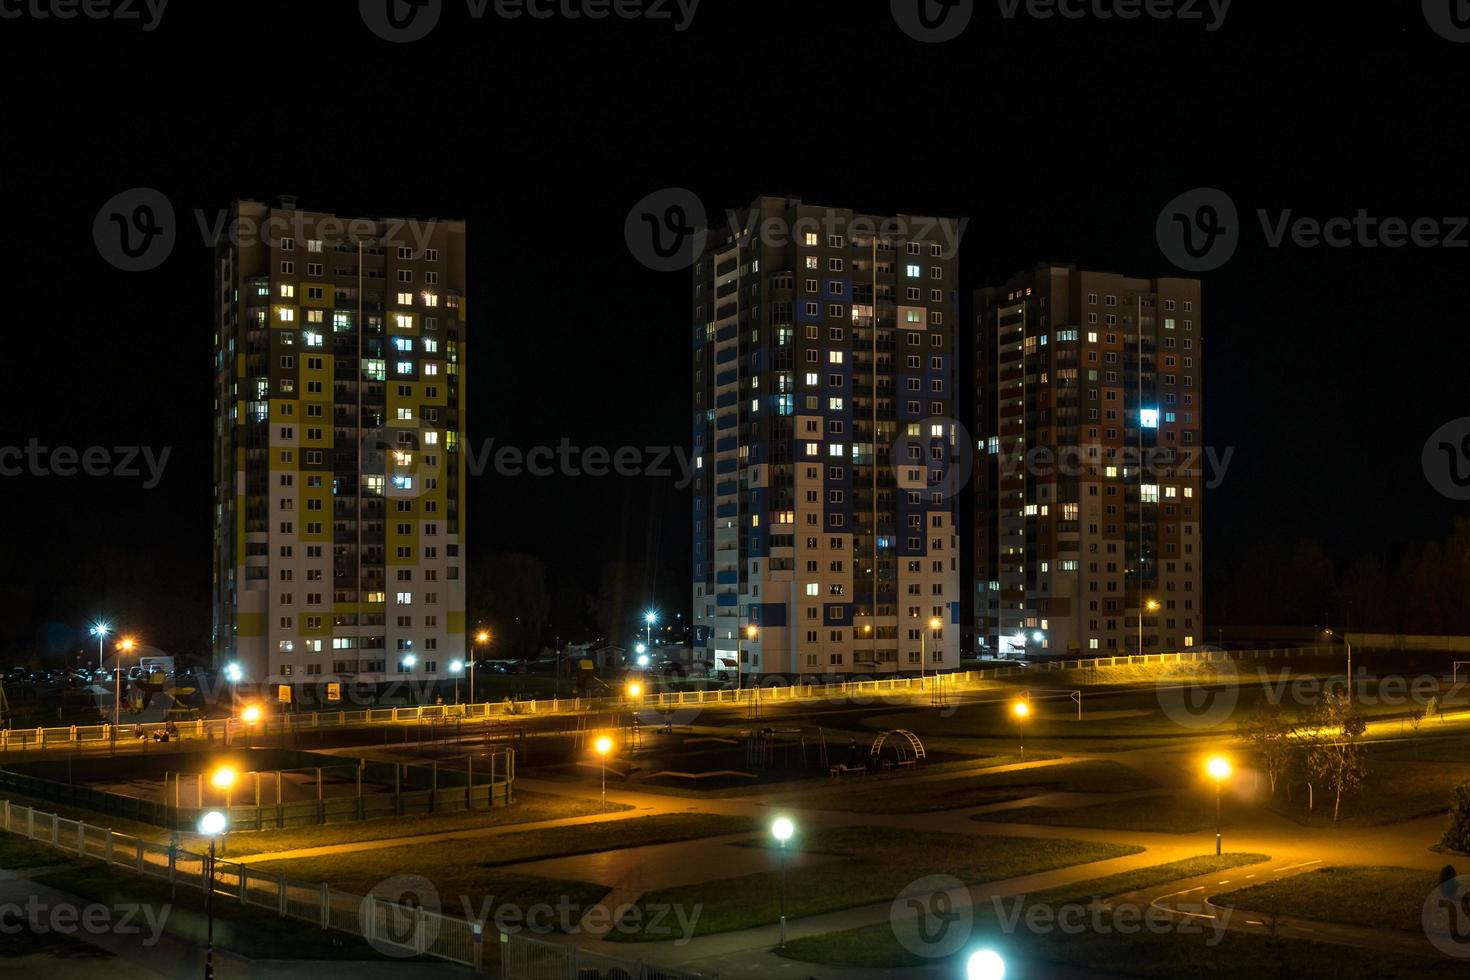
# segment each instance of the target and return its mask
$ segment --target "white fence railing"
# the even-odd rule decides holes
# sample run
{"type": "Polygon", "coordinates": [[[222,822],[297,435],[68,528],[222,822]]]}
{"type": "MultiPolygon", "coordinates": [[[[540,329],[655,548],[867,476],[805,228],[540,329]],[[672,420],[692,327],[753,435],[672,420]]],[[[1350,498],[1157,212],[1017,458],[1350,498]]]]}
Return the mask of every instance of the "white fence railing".
{"type": "MultiPolygon", "coordinates": [[[[544,941],[518,933],[484,936],[484,923],[369,896],[359,896],[319,883],[302,882],[219,858],[211,880],[205,855],[164,845],[0,799],[0,830],[143,876],[204,891],[251,906],[275,912],[279,917],[360,937],[386,956],[431,956],[484,971],[499,962],[501,974],[509,980],[579,980],[579,966],[598,965],[607,975],[639,980],[697,980],[701,976],[583,951],[571,945],[544,941]]],[[[228,918],[228,910],[216,902],[216,913],[228,918]]]]}
{"type": "MultiPolygon", "coordinates": [[[[671,710],[694,706],[715,708],[857,697],[922,695],[937,687],[956,693],[995,679],[1033,675],[1039,672],[1181,662],[1276,659],[1328,651],[1326,646],[1228,652],[1203,650],[1038,662],[1027,666],[987,668],[914,677],[873,678],[821,684],[764,677],[758,685],[741,688],[650,692],[637,696],[510,701],[297,713],[270,716],[252,729],[237,718],[219,718],[174,722],[175,734],[179,739],[221,740],[227,744],[246,731],[270,734],[368,726],[504,721],[520,717],[603,712],[613,710],[671,710]]],[[[147,739],[165,728],[165,723],[142,723],[116,726],[99,725],[0,730],[0,752],[61,748],[105,747],[115,741],[147,739]]]]}

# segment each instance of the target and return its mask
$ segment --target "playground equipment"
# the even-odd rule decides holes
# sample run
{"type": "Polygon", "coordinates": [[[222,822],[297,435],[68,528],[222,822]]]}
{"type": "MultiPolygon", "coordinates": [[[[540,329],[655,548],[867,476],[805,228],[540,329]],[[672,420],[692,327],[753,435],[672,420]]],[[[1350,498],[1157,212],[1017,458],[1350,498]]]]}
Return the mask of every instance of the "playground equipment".
{"type": "Polygon", "coordinates": [[[875,738],[871,746],[869,767],[873,769],[914,768],[918,763],[926,758],[926,751],[920,739],[911,731],[902,729],[881,731],[875,738]],[[884,746],[889,744],[893,735],[891,747],[896,759],[886,762],[881,758],[884,746]]]}

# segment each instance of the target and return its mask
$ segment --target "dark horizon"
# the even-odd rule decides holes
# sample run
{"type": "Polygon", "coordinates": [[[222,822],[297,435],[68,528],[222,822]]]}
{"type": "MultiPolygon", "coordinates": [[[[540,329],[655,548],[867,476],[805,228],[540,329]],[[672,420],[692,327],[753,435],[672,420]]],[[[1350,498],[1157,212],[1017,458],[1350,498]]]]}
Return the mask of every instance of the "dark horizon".
{"type": "MultiPolygon", "coordinates": [[[[242,60],[217,43],[215,20],[172,7],[154,32],[103,21],[15,21],[6,29],[38,47],[61,43],[97,72],[63,72],[14,105],[14,129],[31,139],[6,167],[20,272],[4,446],[170,447],[158,487],[119,477],[10,477],[4,485],[13,514],[1,648],[69,648],[91,614],[110,614],[107,590],[151,596],[135,628],[177,644],[207,637],[210,533],[210,260],[195,209],[207,225],[238,196],[349,214],[454,215],[469,224],[472,305],[468,399],[470,444],[689,447],[688,271],[657,273],[639,264],[623,243],[624,220],[636,200],[663,187],[688,187],[714,217],[770,192],[867,212],[965,216],[959,280],[966,315],[972,290],[1049,259],[1142,276],[1198,275],[1207,301],[1205,444],[1236,449],[1225,483],[1205,494],[1206,603],[1213,629],[1210,583],[1262,544],[1314,541],[1338,564],[1447,537],[1464,506],[1432,488],[1419,459],[1430,433],[1464,413],[1459,362],[1463,243],[1446,247],[1271,247],[1279,217],[1435,218],[1447,234],[1470,205],[1447,195],[1463,155],[1463,50],[1432,32],[1417,7],[1359,19],[1233,7],[1218,31],[1180,22],[1009,20],[984,7],[960,39],[931,46],[906,37],[884,8],[802,6],[767,22],[732,4],[703,4],[685,32],[652,22],[471,20],[453,5],[427,40],[391,45],[373,36],[354,11],[261,5],[237,28],[242,60]],[[1221,187],[1238,207],[1242,242],[1220,269],[1180,272],[1159,250],[1154,223],[1169,200],[1195,187],[1221,187]],[[157,188],[173,206],[178,240],[158,269],[125,273],[104,261],[92,239],[93,219],[109,197],[135,187],[157,188]],[[99,93],[95,76],[126,80],[99,93]]],[[[689,609],[689,491],[668,478],[485,477],[471,480],[467,500],[471,556],[523,551],[586,592],[596,590],[608,559],[648,568],[633,587],[671,613],[689,609]]]]}

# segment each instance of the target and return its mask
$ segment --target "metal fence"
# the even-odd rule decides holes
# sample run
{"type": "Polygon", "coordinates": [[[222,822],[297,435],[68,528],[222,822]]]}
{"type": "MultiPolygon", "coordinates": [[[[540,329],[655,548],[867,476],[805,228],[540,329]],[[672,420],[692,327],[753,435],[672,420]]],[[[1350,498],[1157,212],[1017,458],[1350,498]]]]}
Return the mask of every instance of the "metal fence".
{"type": "Polygon", "coordinates": [[[372,896],[359,896],[324,884],[298,881],[221,859],[216,860],[212,882],[205,856],[176,846],[163,845],[0,799],[0,830],[149,878],[213,893],[242,905],[274,911],[279,917],[360,937],[387,956],[428,956],[486,971],[497,968],[507,980],[576,980],[589,976],[615,976],[638,980],[701,980],[702,976],[580,950],[571,945],[545,941],[521,934],[497,934],[486,940],[483,923],[372,896]]]}
{"type": "MultiPolygon", "coordinates": [[[[441,724],[499,721],[528,716],[589,713],[631,709],[672,711],[686,707],[710,707],[769,704],[861,696],[924,694],[938,686],[955,693],[984,685],[985,681],[1040,672],[1182,662],[1277,659],[1328,652],[1342,648],[1312,646],[1231,652],[1201,650],[1038,662],[1022,667],[985,668],[915,677],[879,678],[817,684],[766,678],[758,685],[737,689],[649,692],[636,697],[579,698],[314,712],[274,716],[261,724],[259,734],[290,733],[380,725],[441,724]]],[[[141,740],[145,748],[165,723],[143,723],[116,726],[100,725],[0,730],[0,752],[67,747],[104,747],[115,741],[141,740]]],[[[234,717],[175,722],[175,737],[185,740],[221,740],[227,745],[246,730],[245,723],[234,717]]]]}

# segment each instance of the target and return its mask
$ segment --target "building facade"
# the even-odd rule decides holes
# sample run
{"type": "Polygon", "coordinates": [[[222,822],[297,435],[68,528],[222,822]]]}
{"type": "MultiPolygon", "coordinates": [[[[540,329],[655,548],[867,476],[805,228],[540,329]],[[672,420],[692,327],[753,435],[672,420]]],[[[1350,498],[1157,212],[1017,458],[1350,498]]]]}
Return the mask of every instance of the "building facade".
{"type": "Polygon", "coordinates": [[[462,221],[354,218],[300,209],[287,198],[278,208],[247,200],[236,203],[215,253],[215,389],[213,642],[216,665],[238,662],[247,682],[301,685],[448,676],[450,661],[465,654],[463,443],[466,356],[465,229],[462,221]]]}
{"type": "Polygon", "coordinates": [[[1185,278],[1145,279],[1045,263],[975,295],[976,458],[974,536],[976,640],[993,653],[1078,656],[1182,650],[1203,642],[1201,521],[1202,315],[1199,281],[1185,278]]]}
{"type": "Polygon", "coordinates": [[[959,550],[949,466],[965,433],[955,421],[958,220],[903,215],[877,216],[811,205],[794,198],[762,197],[710,232],[694,267],[692,334],[694,389],[693,615],[695,652],[725,671],[751,675],[871,675],[955,669],[958,665],[959,550]]]}

